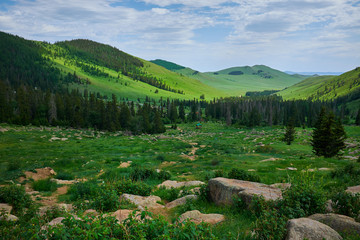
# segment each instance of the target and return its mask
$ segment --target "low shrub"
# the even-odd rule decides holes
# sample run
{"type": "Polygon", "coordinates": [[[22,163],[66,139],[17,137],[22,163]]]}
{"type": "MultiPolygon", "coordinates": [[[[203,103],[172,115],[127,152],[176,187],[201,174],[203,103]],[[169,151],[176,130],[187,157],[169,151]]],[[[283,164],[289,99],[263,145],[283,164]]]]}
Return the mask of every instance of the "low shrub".
{"type": "Polygon", "coordinates": [[[70,193],[70,199],[71,201],[75,201],[81,199],[83,200],[86,199],[88,200],[96,196],[100,188],[96,182],[97,181],[88,181],[84,182],[80,182],[73,184],[70,188],[68,192],[69,195],[70,193]]]}
{"type": "Polygon", "coordinates": [[[180,189],[175,188],[167,189],[165,187],[161,187],[157,189],[151,194],[158,196],[163,200],[170,202],[178,198],[180,194],[180,189]]]}
{"type": "Polygon", "coordinates": [[[331,200],[332,200],[334,209],[337,213],[349,216],[355,218],[360,218],[360,194],[356,194],[354,195],[350,193],[343,191],[334,195],[331,200]]]}
{"type": "Polygon", "coordinates": [[[52,182],[50,178],[46,179],[34,181],[32,184],[32,188],[36,191],[45,192],[53,192],[57,190],[57,183],[53,181],[52,182]]]}
{"type": "Polygon", "coordinates": [[[115,168],[117,169],[112,169],[108,170],[103,174],[101,175],[101,179],[109,183],[113,183],[121,180],[127,177],[129,177],[129,172],[130,170],[126,168],[115,168]]]}
{"type": "Polygon", "coordinates": [[[146,168],[134,167],[130,173],[130,178],[134,181],[143,181],[148,179],[159,180],[163,180],[161,181],[167,180],[171,178],[171,174],[169,172],[163,171],[158,172],[153,169],[148,169],[146,168]]]}
{"type": "Polygon", "coordinates": [[[18,159],[10,162],[8,162],[7,169],[8,171],[12,171],[19,170],[21,167],[21,161],[18,159]]]}
{"type": "Polygon", "coordinates": [[[97,210],[102,211],[114,211],[118,210],[120,205],[120,201],[118,193],[112,188],[108,186],[103,186],[98,193],[98,194],[94,199],[91,205],[91,207],[97,210]]]}
{"type": "Polygon", "coordinates": [[[124,193],[132,194],[137,195],[145,196],[149,196],[151,192],[152,188],[148,185],[142,182],[136,182],[126,179],[124,179],[113,184],[115,189],[119,194],[124,193]]]}
{"type": "Polygon", "coordinates": [[[56,179],[65,180],[74,180],[75,178],[75,177],[72,173],[64,172],[58,172],[56,176],[56,179]]]}
{"type": "Polygon", "coordinates": [[[243,180],[248,181],[256,182],[260,182],[260,177],[257,175],[248,173],[247,171],[241,169],[233,168],[232,168],[228,174],[228,178],[233,179],[243,180]]]}
{"type": "Polygon", "coordinates": [[[33,203],[29,194],[26,194],[25,189],[23,186],[11,185],[3,187],[0,188],[0,202],[10,204],[13,208],[12,212],[17,213],[22,213],[25,207],[26,208],[30,208],[33,203]]]}

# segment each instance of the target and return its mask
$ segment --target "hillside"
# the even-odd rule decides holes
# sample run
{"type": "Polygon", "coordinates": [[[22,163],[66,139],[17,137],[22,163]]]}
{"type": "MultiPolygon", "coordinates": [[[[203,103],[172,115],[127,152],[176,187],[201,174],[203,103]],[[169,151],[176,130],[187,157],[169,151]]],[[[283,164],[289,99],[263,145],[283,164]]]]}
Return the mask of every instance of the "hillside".
{"type": "Polygon", "coordinates": [[[207,85],[226,92],[233,96],[244,95],[249,91],[279,90],[297,83],[307,77],[307,76],[297,74],[291,75],[271,68],[263,65],[256,65],[252,67],[247,66],[243,67],[235,67],[222,70],[215,72],[208,72],[204,73],[163,60],[155,60],[153,62],[170,70],[200,81],[207,85]]]}
{"type": "Polygon", "coordinates": [[[322,100],[329,100],[342,97],[349,95],[355,94],[360,91],[360,67],[345,73],[339,76],[317,76],[306,79],[301,82],[279,92],[277,94],[281,96],[285,99],[306,99],[308,98],[322,100]]]}
{"type": "Polygon", "coordinates": [[[220,96],[228,96],[228,94],[206,85],[195,79],[180,75],[154,64],[128,54],[110,46],[92,41],[80,39],[69,41],[58,42],[54,44],[32,41],[1,32],[0,36],[1,62],[1,79],[8,79],[13,87],[24,84],[45,89],[52,89],[64,86],[71,89],[88,90],[92,92],[97,92],[110,98],[113,93],[119,98],[131,100],[144,99],[148,97],[155,99],[165,98],[180,99],[197,99],[202,95],[209,99],[220,96]]]}

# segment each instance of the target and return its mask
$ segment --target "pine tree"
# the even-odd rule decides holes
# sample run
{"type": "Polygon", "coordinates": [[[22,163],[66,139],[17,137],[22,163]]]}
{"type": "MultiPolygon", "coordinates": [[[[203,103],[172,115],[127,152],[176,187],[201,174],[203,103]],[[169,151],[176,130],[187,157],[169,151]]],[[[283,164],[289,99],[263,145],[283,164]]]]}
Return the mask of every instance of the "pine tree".
{"type": "Polygon", "coordinates": [[[286,131],[284,136],[282,140],[285,142],[286,142],[287,145],[291,145],[291,142],[294,141],[295,137],[295,133],[294,120],[295,119],[291,118],[288,123],[286,127],[286,131]]]}
{"type": "Polygon", "coordinates": [[[358,126],[360,126],[360,109],[359,109],[356,117],[355,124],[358,126]]]}
{"type": "Polygon", "coordinates": [[[339,151],[345,147],[344,141],[346,137],[345,132],[340,120],[335,121],[335,115],[331,112],[327,113],[324,107],[323,107],[316,122],[314,131],[313,131],[311,144],[313,147],[313,151],[317,156],[332,157],[338,155],[339,151]]]}
{"type": "Polygon", "coordinates": [[[184,123],[185,119],[185,111],[183,103],[181,103],[179,109],[179,117],[184,123]]]}

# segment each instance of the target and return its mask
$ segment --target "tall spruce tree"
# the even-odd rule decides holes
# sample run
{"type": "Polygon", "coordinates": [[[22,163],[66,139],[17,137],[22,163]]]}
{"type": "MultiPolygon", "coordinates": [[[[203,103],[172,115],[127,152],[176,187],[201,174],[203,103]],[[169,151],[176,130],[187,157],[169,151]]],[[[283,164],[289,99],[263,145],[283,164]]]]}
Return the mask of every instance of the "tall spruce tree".
{"type": "Polygon", "coordinates": [[[327,112],[323,106],[320,113],[316,123],[315,128],[312,135],[311,145],[313,146],[313,151],[316,155],[321,156],[327,157],[332,157],[339,154],[339,151],[345,147],[344,141],[346,137],[345,132],[340,120],[336,120],[333,112],[327,112]]]}
{"type": "Polygon", "coordinates": [[[295,126],[294,128],[295,123],[294,118],[291,118],[288,123],[286,127],[286,131],[282,140],[285,142],[286,142],[287,145],[291,145],[291,142],[293,142],[295,138],[295,126]]]}

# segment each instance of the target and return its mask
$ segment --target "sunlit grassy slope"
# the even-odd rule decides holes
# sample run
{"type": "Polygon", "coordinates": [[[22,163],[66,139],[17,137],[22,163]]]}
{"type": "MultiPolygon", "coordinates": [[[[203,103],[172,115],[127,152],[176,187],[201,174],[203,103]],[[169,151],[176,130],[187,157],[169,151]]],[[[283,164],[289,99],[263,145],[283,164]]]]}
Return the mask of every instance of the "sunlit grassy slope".
{"type": "MultiPolygon", "coordinates": [[[[116,71],[99,63],[98,59],[94,58],[93,55],[68,56],[72,54],[61,44],[55,45],[39,43],[48,50],[46,56],[53,62],[55,67],[61,69],[64,75],[75,72],[81,79],[88,80],[91,84],[71,84],[69,88],[77,88],[81,90],[86,89],[93,92],[98,92],[109,97],[114,94],[118,97],[124,98],[130,100],[145,99],[146,96],[155,99],[165,98],[178,99],[199,99],[201,95],[205,95],[205,99],[211,99],[215,97],[220,97],[231,96],[226,92],[207,85],[198,80],[168,70],[162,67],[142,59],[136,58],[143,63],[143,67],[137,69],[149,75],[155,77],[163,82],[172,89],[181,90],[183,94],[165,90],[156,87],[124,75],[120,71],[116,71]],[[90,74],[77,65],[76,62],[80,62],[99,69],[104,73],[110,74],[108,77],[98,76],[90,74]],[[55,53],[57,53],[55,58],[55,53]]],[[[95,47],[97,43],[91,42],[95,47]]],[[[99,44],[102,48],[105,45],[99,44]]],[[[85,49],[85,54],[87,53],[85,49]]]]}
{"type": "Polygon", "coordinates": [[[279,92],[276,94],[283,96],[284,99],[305,99],[309,98],[323,100],[328,100],[333,99],[357,92],[360,90],[360,67],[339,76],[321,76],[311,77],[306,79],[301,82],[279,92]]]}
{"type": "Polygon", "coordinates": [[[211,72],[201,73],[190,68],[186,68],[170,62],[162,60],[154,60],[153,62],[188,77],[198,80],[207,85],[226,92],[233,96],[243,95],[248,91],[278,90],[291,86],[306,78],[306,76],[300,75],[290,75],[263,65],[256,65],[252,67],[247,66],[243,67],[234,67],[215,72],[211,72]]]}

